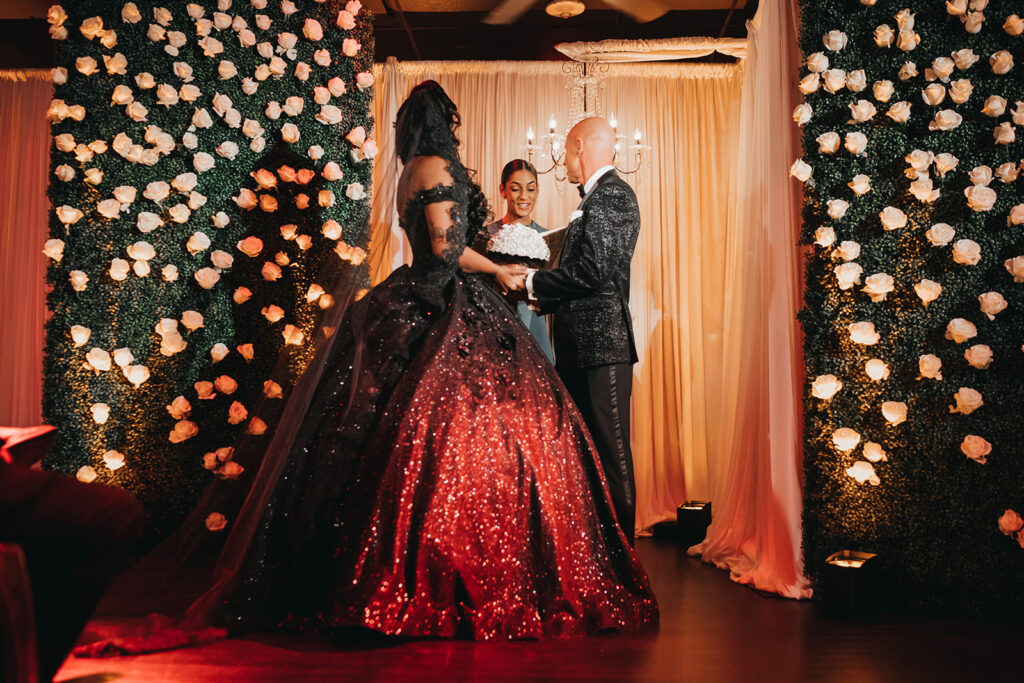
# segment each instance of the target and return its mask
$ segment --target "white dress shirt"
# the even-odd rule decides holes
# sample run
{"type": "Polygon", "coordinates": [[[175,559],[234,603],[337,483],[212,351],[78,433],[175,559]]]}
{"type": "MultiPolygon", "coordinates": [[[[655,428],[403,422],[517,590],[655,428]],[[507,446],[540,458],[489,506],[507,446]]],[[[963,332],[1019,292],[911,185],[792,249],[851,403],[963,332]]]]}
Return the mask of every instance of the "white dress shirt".
{"type": "MultiPolygon", "coordinates": [[[[592,173],[583,186],[584,196],[592,190],[601,177],[610,171],[614,169],[614,165],[604,165],[596,171],[592,173]]],[[[529,300],[536,300],[533,290],[533,279],[536,269],[531,269],[527,275],[525,284],[529,300]]]]}

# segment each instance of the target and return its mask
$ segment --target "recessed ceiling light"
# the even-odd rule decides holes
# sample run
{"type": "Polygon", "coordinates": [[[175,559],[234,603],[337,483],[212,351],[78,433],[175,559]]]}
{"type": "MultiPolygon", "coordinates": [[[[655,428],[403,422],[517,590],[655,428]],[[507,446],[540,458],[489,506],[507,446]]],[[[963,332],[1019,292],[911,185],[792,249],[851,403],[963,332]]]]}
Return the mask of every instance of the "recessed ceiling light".
{"type": "Polygon", "coordinates": [[[579,0],[549,0],[545,6],[545,12],[549,15],[565,19],[577,16],[585,11],[585,4],[579,0]]]}

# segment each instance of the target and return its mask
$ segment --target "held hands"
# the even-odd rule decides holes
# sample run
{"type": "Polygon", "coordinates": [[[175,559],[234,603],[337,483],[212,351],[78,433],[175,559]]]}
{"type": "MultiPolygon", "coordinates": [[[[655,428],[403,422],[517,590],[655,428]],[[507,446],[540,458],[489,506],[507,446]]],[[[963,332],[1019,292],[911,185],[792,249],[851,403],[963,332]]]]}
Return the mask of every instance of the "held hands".
{"type": "Polygon", "coordinates": [[[510,291],[524,291],[526,276],[529,270],[526,266],[519,264],[513,264],[506,266],[500,266],[495,273],[496,279],[504,294],[510,291]]]}

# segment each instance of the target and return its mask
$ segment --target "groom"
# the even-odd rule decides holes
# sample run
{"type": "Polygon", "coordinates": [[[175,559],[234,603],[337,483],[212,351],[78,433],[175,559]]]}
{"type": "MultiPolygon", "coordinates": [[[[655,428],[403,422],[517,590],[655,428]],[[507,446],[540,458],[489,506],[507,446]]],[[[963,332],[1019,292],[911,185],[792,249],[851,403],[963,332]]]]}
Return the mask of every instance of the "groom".
{"type": "Polygon", "coordinates": [[[524,283],[530,300],[535,300],[543,313],[553,313],[553,334],[557,370],[588,425],[601,460],[619,524],[629,541],[633,543],[635,520],[635,490],[630,442],[630,400],[632,384],[632,364],[637,362],[629,305],[630,265],[640,226],[638,204],[633,190],[614,170],[615,132],[605,119],[595,117],[582,120],[570,130],[565,143],[565,165],[569,181],[579,185],[582,201],[569,222],[558,268],[529,272],[524,283]]]}

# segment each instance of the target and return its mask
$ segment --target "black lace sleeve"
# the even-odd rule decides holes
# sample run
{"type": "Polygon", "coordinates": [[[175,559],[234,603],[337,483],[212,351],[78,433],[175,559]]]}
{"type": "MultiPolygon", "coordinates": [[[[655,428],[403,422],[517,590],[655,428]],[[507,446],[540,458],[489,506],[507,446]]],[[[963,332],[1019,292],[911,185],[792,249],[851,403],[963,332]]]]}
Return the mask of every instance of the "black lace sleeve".
{"type": "Polygon", "coordinates": [[[450,269],[457,268],[462,253],[466,247],[467,231],[466,220],[466,200],[464,188],[457,184],[453,185],[438,184],[432,187],[421,190],[410,199],[406,208],[405,225],[412,228],[410,238],[413,247],[414,259],[432,261],[438,258],[433,254],[429,232],[424,210],[428,204],[443,202],[454,202],[449,212],[452,223],[446,233],[447,245],[439,260],[450,269]]]}

